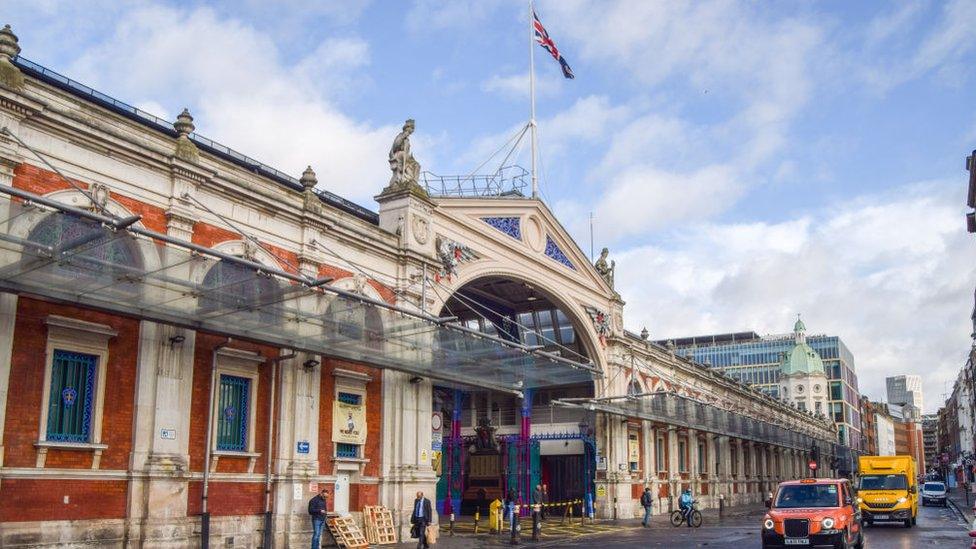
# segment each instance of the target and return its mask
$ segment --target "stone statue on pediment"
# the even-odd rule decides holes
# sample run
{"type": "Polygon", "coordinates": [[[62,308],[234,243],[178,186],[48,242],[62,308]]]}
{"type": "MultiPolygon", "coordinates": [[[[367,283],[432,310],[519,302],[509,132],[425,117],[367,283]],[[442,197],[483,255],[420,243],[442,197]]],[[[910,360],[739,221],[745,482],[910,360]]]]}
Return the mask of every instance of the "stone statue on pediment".
{"type": "Polygon", "coordinates": [[[612,288],[614,287],[615,261],[607,261],[607,257],[609,252],[608,248],[604,247],[601,252],[600,256],[595,263],[594,266],[598,273],[607,283],[612,288]]]}
{"type": "Polygon", "coordinates": [[[395,138],[389,154],[389,162],[392,173],[389,185],[383,191],[382,195],[394,191],[421,189],[419,185],[420,165],[413,156],[411,150],[410,137],[415,129],[415,121],[409,118],[403,126],[402,130],[395,138]]]}

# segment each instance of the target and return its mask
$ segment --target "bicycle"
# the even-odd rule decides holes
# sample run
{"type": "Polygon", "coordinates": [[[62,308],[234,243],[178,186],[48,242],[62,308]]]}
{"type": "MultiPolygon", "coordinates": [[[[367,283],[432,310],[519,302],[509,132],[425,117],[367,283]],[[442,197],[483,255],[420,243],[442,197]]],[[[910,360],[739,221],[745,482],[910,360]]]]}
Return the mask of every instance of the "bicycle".
{"type": "MultiPolygon", "coordinates": [[[[692,503],[692,509],[689,514],[690,518],[690,525],[693,527],[700,527],[702,523],[702,513],[697,509],[698,501],[692,503]]],[[[670,516],[670,524],[675,527],[682,525],[685,521],[685,512],[679,509],[672,512],[670,516]]]]}

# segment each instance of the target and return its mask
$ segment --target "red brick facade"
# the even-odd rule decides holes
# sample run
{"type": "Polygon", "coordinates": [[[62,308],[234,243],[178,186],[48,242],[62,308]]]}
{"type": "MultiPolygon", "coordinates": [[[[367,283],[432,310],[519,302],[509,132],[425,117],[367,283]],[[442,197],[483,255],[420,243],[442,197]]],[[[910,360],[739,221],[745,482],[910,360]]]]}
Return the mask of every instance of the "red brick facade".
{"type": "MultiPolygon", "coordinates": [[[[117,479],[128,470],[132,452],[137,364],[140,341],[140,319],[21,296],[17,303],[9,387],[3,436],[4,467],[26,469],[36,467],[48,336],[45,318],[56,315],[109,326],[118,334],[109,339],[105,389],[103,405],[101,443],[107,445],[96,471],[92,471],[94,450],[49,448],[44,465],[45,470],[77,470],[79,475],[91,475],[90,479],[5,478],[0,485],[0,522],[126,518],[129,481],[117,479]]],[[[251,481],[240,481],[251,465],[248,457],[220,456],[215,469],[219,476],[210,480],[208,504],[212,516],[258,515],[264,511],[264,472],[266,467],[271,367],[270,359],[280,355],[279,348],[235,339],[229,347],[260,353],[266,360],[256,365],[258,380],[254,403],[253,449],[260,455],[252,466],[251,481]],[[233,482],[218,478],[223,473],[237,473],[233,482]]],[[[371,375],[365,395],[369,433],[363,456],[369,460],[363,473],[367,478],[379,475],[382,416],[381,371],[346,361],[323,360],[318,448],[321,475],[333,474],[333,451],[331,418],[335,379],[331,374],[335,366],[371,375]]],[[[204,466],[207,411],[212,373],[212,350],[227,338],[198,332],[195,341],[190,409],[189,466],[191,473],[202,473],[204,466]]],[[[27,164],[16,167],[13,186],[41,195],[72,188],[59,175],[27,164]]],[[[166,233],[167,222],[164,210],[112,192],[109,197],[131,213],[141,215],[143,225],[150,230],[166,233]]],[[[230,240],[241,240],[240,234],[199,221],[193,226],[192,242],[208,247],[230,240]]],[[[379,501],[376,484],[351,484],[349,508],[354,511],[379,501]]],[[[202,482],[194,480],[187,485],[187,517],[200,514],[202,482]]],[[[267,244],[282,269],[296,273],[297,254],[267,244]]],[[[320,274],[337,278],[352,276],[349,271],[324,264],[320,274]]],[[[368,281],[386,301],[394,302],[395,296],[391,289],[372,280],[368,281]]]]}

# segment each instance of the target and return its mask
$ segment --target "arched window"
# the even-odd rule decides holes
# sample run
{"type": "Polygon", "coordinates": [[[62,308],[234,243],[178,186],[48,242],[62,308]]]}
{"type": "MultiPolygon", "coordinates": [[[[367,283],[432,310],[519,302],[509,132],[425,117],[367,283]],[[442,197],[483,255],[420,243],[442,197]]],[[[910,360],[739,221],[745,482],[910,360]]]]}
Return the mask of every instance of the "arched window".
{"type": "Polygon", "coordinates": [[[378,350],[382,349],[383,333],[383,325],[381,313],[376,306],[349,298],[336,297],[332,300],[326,311],[326,329],[335,331],[342,340],[362,341],[369,349],[378,350]]]}
{"type": "Polygon", "coordinates": [[[627,392],[628,396],[633,396],[641,394],[644,392],[641,386],[639,381],[635,377],[630,381],[627,392]]]}
{"type": "Polygon", "coordinates": [[[29,233],[27,239],[32,242],[52,247],[57,255],[54,259],[58,262],[55,273],[76,279],[93,279],[110,283],[112,279],[117,278],[141,267],[142,261],[136,242],[131,236],[123,231],[113,232],[94,221],[71,214],[57,212],[47,216],[36,225],[29,233]]]}
{"type": "Polygon", "coordinates": [[[280,293],[277,283],[270,277],[251,268],[231,261],[220,260],[208,270],[202,282],[202,291],[199,303],[200,313],[206,313],[231,310],[256,311],[261,322],[274,323],[277,317],[274,307],[275,297],[280,293]]]}

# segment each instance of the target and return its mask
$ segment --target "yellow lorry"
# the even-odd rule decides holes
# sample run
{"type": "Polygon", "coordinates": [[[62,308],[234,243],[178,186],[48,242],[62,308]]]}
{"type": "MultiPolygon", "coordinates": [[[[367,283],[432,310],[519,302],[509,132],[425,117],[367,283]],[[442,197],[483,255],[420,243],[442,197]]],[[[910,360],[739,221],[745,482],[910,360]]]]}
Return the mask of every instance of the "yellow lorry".
{"type": "Polygon", "coordinates": [[[918,508],[918,482],[916,465],[912,456],[859,456],[858,500],[864,525],[871,525],[876,521],[899,521],[909,528],[916,524],[918,508]]]}

